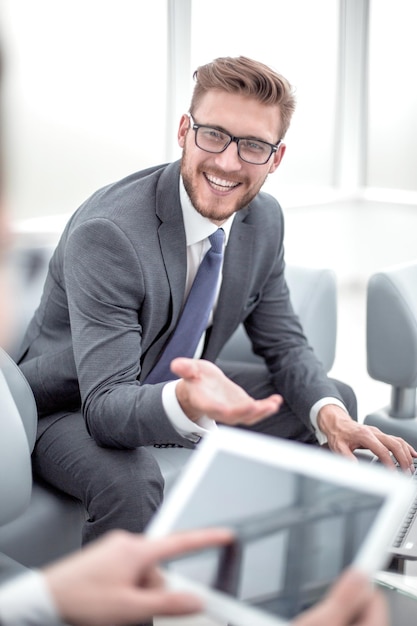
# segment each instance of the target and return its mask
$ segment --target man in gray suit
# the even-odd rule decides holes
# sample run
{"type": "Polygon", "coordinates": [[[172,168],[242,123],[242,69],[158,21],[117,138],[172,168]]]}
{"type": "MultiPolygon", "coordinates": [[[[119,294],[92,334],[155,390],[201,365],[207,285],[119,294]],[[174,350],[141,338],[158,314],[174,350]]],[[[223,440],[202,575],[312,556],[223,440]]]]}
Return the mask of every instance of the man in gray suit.
{"type": "Polygon", "coordinates": [[[33,458],[35,472],[49,482],[82,500],[90,514],[83,535],[86,542],[115,527],[141,532],[162,500],[163,482],[155,457],[143,446],[172,444],[192,448],[217,421],[312,444],[325,443],[333,450],[352,457],[355,447],[370,448],[388,465],[392,451],[406,470],[417,453],[403,441],[352,421],[356,410],[352,389],[328,378],[309,346],[291,304],[284,276],[283,215],[277,200],[260,191],[266,177],[277,169],[285,153],[284,139],[294,108],[294,96],[287,80],[262,64],[242,57],[219,59],[198,69],[190,113],[181,117],[177,139],[183,152],[181,161],[138,172],[97,192],[81,206],[68,223],[52,259],[41,303],[24,337],[19,363],[33,390],[39,411],[38,439],[33,458]],[[209,246],[208,238],[220,225],[225,234],[222,276],[213,310],[194,359],[176,358],[171,366],[178,380],[145,381],[162,354],[181,314],[182,307],[199,264],[209,246]],[[240,323],[244,323],[255,352],[264,358],[265,366],[215,362],[223,346],[240,323]]]}

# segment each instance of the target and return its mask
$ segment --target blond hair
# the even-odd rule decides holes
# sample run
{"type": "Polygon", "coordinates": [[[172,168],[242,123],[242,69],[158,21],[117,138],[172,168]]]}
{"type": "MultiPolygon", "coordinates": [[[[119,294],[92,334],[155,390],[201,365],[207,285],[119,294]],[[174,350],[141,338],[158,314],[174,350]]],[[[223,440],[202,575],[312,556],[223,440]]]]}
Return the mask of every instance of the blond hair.
{"type": "Polygon", "coordinates": [[[198,67],[193,76],[195,83],[190,109],[192,115],[206,92],[215,89],[226,91],[230,93],[236,93],[253,98],[266,105],[278,105],[281,116],[281,139],[286,135],[295,107],[295,100],[294,91],[287,79],[264,64],[243,56],[237,57],[220,57],[205,65],[198,67]]]}

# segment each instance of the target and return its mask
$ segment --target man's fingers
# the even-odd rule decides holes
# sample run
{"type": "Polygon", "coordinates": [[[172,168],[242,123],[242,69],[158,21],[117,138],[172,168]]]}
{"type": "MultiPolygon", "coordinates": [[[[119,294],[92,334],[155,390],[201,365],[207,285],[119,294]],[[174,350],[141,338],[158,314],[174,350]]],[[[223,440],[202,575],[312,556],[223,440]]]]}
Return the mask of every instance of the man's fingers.
{"type": "Polygon", "coordinates": [[[415,458],[415,450],[406,441],[399,437],[392,436],[379,432],[379,438],[382,444],[386,446],[388,450],[392,453],[403,471],[409,472],[410,470],[414,471],[413,459],[415,458]]]}
{"type": "Polygon", "coordinates": [[[413,467],[414,449],[402,439],[398,437],[386,434],[374,427],[368,427],[367,438],[363,445],[372,451],[380,460],[386,466],[393,469],[395,468],[395,460],[397,460],[402,470],[409,473],[413,467]]]}
{"type": "Polygon", "coordinates": [[[278,412],[283,403],[283,398],[280,396],[275,394],[265,399],[255,401],[254,411],[253,415],[244,419],[245,423],[252,424],[257,422],[278,412]]]}
{"type": "Polygon", "coordinates": [[[368,449],[375,454],[382,463],[389,468],[396,469],[395,460],[397,460],[402,470],[409,472],[414,469],[413,460],[416,456],[414,448],[401,438],[391,435],[385,434],[376,427],[359,424],[353,421],[348,421],[344,420],[340,422],[342,427],[334,430],[328,436],[330,449],[350,458],[354,450],[359,448],[368,449]]]}
{"type": "Polygon", "coordinates": [[[237,425],[241,424],[250,425],[254,424],[279,411],[283,401],[281,396],[275,394],[267,398],[259,400],[255,400],[249,396],[239,403],[234,405],[225,403],[219,403],[214,411],[214,405],[211,415],[217,422],[230,425],[237,425]]]}
{"type": "Polygon", "coordinates": [[[196,595],[188,592],[172,591],[165,589],[145,590],[139,589],[132,592],[131,598],[127,598],[132,621],[140,616],[146,619],[150,616],[175,615],[182,615],[198,613],[202,611],[204,607],[204,602],[196,595]]]}
{"type": "Polygon", "coordinates": [[[385,603],[382,595],[374,589],[367,576],[357,570],[351,568],[346,570],[334,585],[327,596],[325,602],[330,605],[337,616],[343,606],[343,619],[339,623],[344,625],[353,624],[371,626],[385,626],[387,623],[388,615],[385,603]]]}
{"type": "Polygon", "coordinates": [[[225,528],[210,528],[174,533],[164,537],[150,539],[144,544],[142,543],[141,550],[142,558],[147,557],[147,564],[156,563],[162,560],[166,560],[183,553],[195,551],[214,546],[226,545],[232,541],[234,536],[232,530],[225,528]]]}
{"type": "Polygon", "coordinates": [[[360,572],[350,569],[343,574],[332,587],[324,600],[320,602],[313,608],[300,615],[294,622],[294,626],[323,626],[329,624],[333,626],[386,626],[386,613],[379,597],[373,590],[368,578],[360,572]],[[381,619],[378,625],[375,619],[381,619]]]}
{"type": "Polygon", "coordinates": [[[199,371],[197,365],[196,361],[197,360],[183,357],[178,357],[172,361],[170,365],[172,372],[181,378],[187,379],[191,379],[197,376],[199,371]]]}

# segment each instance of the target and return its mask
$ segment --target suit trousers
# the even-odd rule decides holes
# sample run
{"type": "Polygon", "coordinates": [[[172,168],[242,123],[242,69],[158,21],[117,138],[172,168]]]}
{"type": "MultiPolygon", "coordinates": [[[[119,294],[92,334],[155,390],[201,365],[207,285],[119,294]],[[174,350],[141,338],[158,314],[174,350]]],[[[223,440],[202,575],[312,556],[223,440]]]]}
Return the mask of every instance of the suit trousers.
{"type": "MultiPolygon", "coordinates": [[[[103,448],[97,445],[87,431],[84,419],[80,412],[73,412],[57,420],[55,415],[40,418],[41,425],[40,434],[33,453],[33,471],[47,482],[82,501],[88,513],[88,518],[84,526],[82,540],[84,544],[98,537],[110,529],[119,528],[134,532],[142,532],[163,500],[164,481],[157,462],[151,451],[145,447],[130,449],[103,448]]],[[[253,426],[250,430],[311,444],[318,444],[312,428],[307,426],[284,404],[278,413],[253,426]]],[[[218,364],[227,375],[255,398],[265,397],[274,392],[264,365],[222,362],[218,364]]],[[[356,399],[350,387],[335,381],[339,390],[352,417],[356,418],[356,399]]]]}
{"type": "Polygon", "coordinates": [[[30,570],[21,564],[15,561],[3,553],[0,552],[0,586],[4,583],[21,574],[29,572],[30,570]]]}

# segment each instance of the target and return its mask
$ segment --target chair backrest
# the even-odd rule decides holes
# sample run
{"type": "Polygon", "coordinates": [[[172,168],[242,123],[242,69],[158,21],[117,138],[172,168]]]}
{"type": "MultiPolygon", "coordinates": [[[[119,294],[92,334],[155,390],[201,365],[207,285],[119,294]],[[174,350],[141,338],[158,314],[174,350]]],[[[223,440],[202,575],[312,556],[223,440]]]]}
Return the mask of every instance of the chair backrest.
{"type": "Polygon", "coordinates": [[[365,416],[364,423],[378,428],[386,433],[403,438],[413,446],[417,447],[417,413],[416,398],[417,376],[417,261],[381,270],[370,277],[367,287],[367,312],[366,327],[367,367],[369,375],[374,379],[391,385],[391,400],[389,405],[377,409],[365,416]]]}
{"type": "Polygon", "coordinates": [[[318,358],[322,363],[328,373],[334,364],[336,351],[337,331],[337,281],[335,271],[325,268],[310,268],[292,265],[287,265],[286,270],[286,278],[290,291],[293,306],[299,317],[305,333],[318,358]]]}
{"type": "Polygon", "coordinates": [[[0,525],[6,524],[20,515],[29,505],[32,487],[31,452],[34,444],[37,420],[36,405],[31,391],[24,377],[17,366],[4,351],[0,348],[0,525]]]}
{"type": "Polygon", "coordinates": [[[385,269],[374,274],[369,280],[367,287],[367,318],[366,323],[367,365],[368,373],[372,378],[400,388],[417,388],[417,261],[385,269]]]}
{"type": "Polygon", "coordinates": [[[55,246],[51,244],[49,245],[37,245],[35,242],[33,245],[17,246],[12,250],[11,265],[13,272],[14,298],[18,304],[16,308],[12,334],[10,343],[7,347],[9,355],[15,358],[27,327],[40,301],[47,272],[50,259],[53,253],[55,246]]]}

